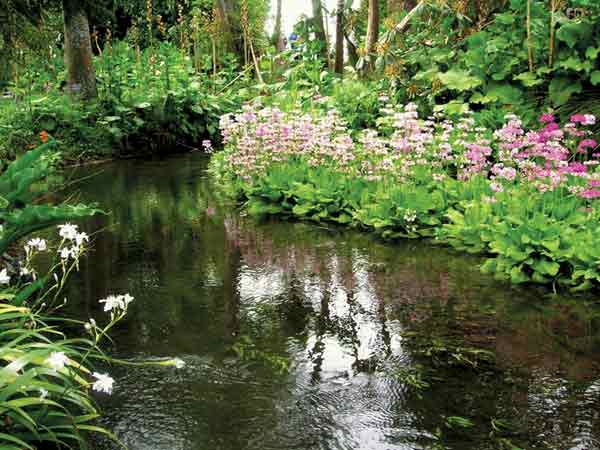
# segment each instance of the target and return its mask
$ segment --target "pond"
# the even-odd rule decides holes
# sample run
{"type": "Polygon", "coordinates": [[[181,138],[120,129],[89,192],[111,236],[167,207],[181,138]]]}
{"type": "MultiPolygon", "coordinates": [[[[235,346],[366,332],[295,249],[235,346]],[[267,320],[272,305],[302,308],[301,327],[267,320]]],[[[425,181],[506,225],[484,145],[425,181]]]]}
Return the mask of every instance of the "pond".
{"type": "MultiPolygon", "coordinates": [[[[206,174],[206,156],[194,153],[165,160],[123,162],[77,170],[74,177],[87,177],[76,186],[82,201],[97,201],[112,214],[90,220],[84,227],[94,233],[94,246],[71,285],[70,313],[84,319],[103,316],[97,300],[109,294],[129,292],[135,297],[127,320],[114,331],[111,355],[134,360],[178,356],[186,362],[185,368],[109,367],[116,380],[113,396],[98,398],[105,415],[104,423],[132,450],[318,450],[349,449],[372,450],[421,449],[600,449],[600,309],[598,296],[560,297],[542,288],[514,287],[479,273],[480,260],[430,243],[413,241],[384,243],[371,236],[324,225],[273,221],[259,223],[220,199],[206,174]]],[[[117,449],[116,443],[101,441],[94,448],[117,449]]]]}

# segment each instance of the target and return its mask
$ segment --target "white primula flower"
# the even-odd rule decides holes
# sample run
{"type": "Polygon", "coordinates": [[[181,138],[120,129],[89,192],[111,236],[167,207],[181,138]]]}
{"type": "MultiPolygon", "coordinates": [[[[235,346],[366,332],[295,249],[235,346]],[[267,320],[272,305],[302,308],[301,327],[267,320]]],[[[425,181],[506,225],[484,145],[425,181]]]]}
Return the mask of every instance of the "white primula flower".
{"type": "Polygon", "coordinates": [[[69,224],[71,223],[65,223],[67,224],[59,225],[58,227],[59,231],[59,235],[63,238],[69,240],[75,240],[78,234],[78,229],[77,225],[69,224]]]}
{"type": "Polygon", "coordinates": [[[100,392],[104,392],[111,395],[113,389],[114,379],[107,374],[101,374],[94,371],[93,375],[96,379],[92,387],[96,391],[100,392]]]}
{"type": "Polygon", "coordinates": [[[46,389],[42,388],[39,389],[40,395],[40,399],[42,400],[46,399],[49,393],[46,389]]]}
{"type": "Polygon", "coordinates": [[[63,369],[65,365],[69,362],[69,358],[65,354],[64,352],[52,352],[50,356],[46,359],[46,363],[50,366],[57,371],[63,369]]]}
{"type": "Polygon", "coordinates": [[[0,284],[4,285],[9,284],[10,280],[10,276],[8,275],[6,267],[0,271],[0,284]]]}

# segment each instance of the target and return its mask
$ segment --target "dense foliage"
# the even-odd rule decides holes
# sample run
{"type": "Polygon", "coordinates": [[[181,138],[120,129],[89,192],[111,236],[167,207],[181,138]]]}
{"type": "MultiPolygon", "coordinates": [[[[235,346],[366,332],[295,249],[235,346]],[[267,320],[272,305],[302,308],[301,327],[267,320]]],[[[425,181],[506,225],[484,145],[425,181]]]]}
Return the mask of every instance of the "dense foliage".
{"type": "Polygon", "coordinates": [[[597,2],[587,0],[561,1],[512,0],[508,2],[489,2],[486,11],[479,11],[479,15],[426,2],[408,30],[398,31],[395,20],[390,22],[379,44],[378,66],[404,88],[404,100],[420,98],[433,107],[437,105],[448,112],[463,111],[470,106],[479,109],[509,107],[525,115],[529,121],[534,120],[538,109],[546,105],[561,109],[563,117],[582,111],[597,113],[596,100],[596,87],[600,82],[600,68],[598,57],[600,46],[600,9],[597,2]]]}
{"type": "MultiPolygon", "coordinates": [[[[423,239],[487,257],[482,270],[514,283],[535,282],[579,291],[600,287],[600,203],[600,155],[596,139],[600,77],[600,5],[594,0],[447,0],[338,2],[335,11],[325,11],[319,0],[312,0],[313,18],[300,18],[286,46],[279,16],[274,37],[266,34],[269,0],[29,0],[0,2],[0,82],[0,308],[0,448],[30,449],[50,443],[59,447],[87,448],[87,432],[110,433],[94,424],[99,414],[90,391],[111,392],[113,379],[93,368],[114,362],[100,350],[100,341],[125,315],[132,296],[115,294],[101,300],[109,317],[104,325],[61,317],[59,295],[90,239],[72,224],[60,225],[56,245],[31,235],[35,231],[100,212],[94,206],[50,204],[46,196],[55,185],[48,180],[58,165],[175,151],[224,149],[213,156],[210,170],[222,188],[256,217],[272,215],[354,227],[373,232],[385,239],[423,239]],[[326,28],[329,16],[337,18],[335,46],[326,28]],[[51,259],[50,270],[39,269],[35,263],[41,252],[51,259]]],[[[240,358],[268,358],[242,338],[233,348],[240,358]]],[[[269,362],[283,371],[287,365],[272,357],[269,362]]],[[[181,365],[181,361],[157,361],[157,365],[181,365]]]]}

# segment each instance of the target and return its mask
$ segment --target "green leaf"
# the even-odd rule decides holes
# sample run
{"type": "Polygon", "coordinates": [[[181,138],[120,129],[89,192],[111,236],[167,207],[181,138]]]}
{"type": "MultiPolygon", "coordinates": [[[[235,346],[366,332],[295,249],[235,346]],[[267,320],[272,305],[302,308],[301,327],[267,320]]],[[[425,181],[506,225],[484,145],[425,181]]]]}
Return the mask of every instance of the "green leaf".
{"type": "Polygon", "coordinates": [[[590,75],[590,80],[591,84],[595,86],[599,84],[600,84],[600,71],[598,70],[594,70],[590,75]]]}
{"type": "Polygon", "coordinates": [[[518,284],[523,283],[529,281],[529,277],[525,274],[524,274],[519,266],[515,266],[517,267],[513,267],[510,271],[510,278],[512,283],[518,284]]]}
{"type": "Polygon", "coordinates": [[[523,91],[509,84],[493,84],[487,89],[486,96],[500,103],[505,104],[515,104],[520,103],[523,97],[523,91]]]}
{"type": "Polygon", "coordinates": [[[557,39],[566,43],[571,48],[575,47],[578,43],[583,46],[587,45],[588,42],[592,35],[593,27],[591,23],[579,21],[571,21],[561,25],[556,34],[557,39]]]}
{"type": "Polygon", "coordinates": [[[556,106],[561,106],[567,103],[573,94],[580,93],[582,92],[582,87],[581,82],[565,77],[557,77],[552,80],[549,87],[549,93],[552,103],[556,106]]]}
{"type": "Polygon", "coordinates": [[[592,63],[588,60],[582,60],[575,56],[571,56],[566,59],[559,62],[559,66],[564,69],[579,72],[583,71],[588,72],[593,68],[592,63]]]}
{"type": "Polygon", "coordinates": [[[598,57],[599,52],[600,54],[600,47],[588,47],[586,51],[586,58],[591,59],[589,60],[595,61],[598,57]]]}
{"type": "Polygon", "coordinates": [[[469,104],[458,100],[454,100],[445,104],[435,106],[433,111],[442,111],[449,115],[456,115],[461,116],[465,114],[469,111],[469,104]]]}
{"type": "Polygon", "coordinates": [[[504,25],[511,25],[515,23],[516,19],[515,15],[511,13],[507,12],[508,13],[496,14],[494,18],[496,22],[497,22],[504,25]]]}
{"type": "Polygon", "coordinates": [[[544,83],[543,79],[536,76],[536,74],[528,71],[520,74],[513,77],[514,80],[520,81],[523,85],[527,87],[531,87],[539,85],[544,83]]]}
{"type": "Polygon", "coordinates": [[[544,260],[539,260],[533,264],[533,269],[543,275],[548,275],[553,277],[557,275],[560,268],[560,265],[556,262],[544,260]]]}
{"type": "MultiPolygon", "coordinates": [[[[18,445],[20,447],[13,447],[19,449],[23,448],[33,450],[33,447],[29,445],[25,442],[13,436],[4,433],[0,433],[0,442],[4,441],[5,442],[10,442],[18,445]]],[[[2,449],[7,448],[2,445],[3,446],[0,446],[2,449]]]]}
{"type": "Polygon", "coordinates": [[[467,71],[455,69],[452,69],[447,72],[439,74],[439,78],[442,83],[450,89],[461,91],[465,91],[473,89],[481,85],[482,81],[478,78],[473,76],[467,71]]]}
{"type": "Polygon", "coordinates": [[[554,253],[558,252],[560,245],[560,239],[556,239],[552,240],[545,240],[541,242],[542,246],[543,246],[549,250],[554,253]]]}

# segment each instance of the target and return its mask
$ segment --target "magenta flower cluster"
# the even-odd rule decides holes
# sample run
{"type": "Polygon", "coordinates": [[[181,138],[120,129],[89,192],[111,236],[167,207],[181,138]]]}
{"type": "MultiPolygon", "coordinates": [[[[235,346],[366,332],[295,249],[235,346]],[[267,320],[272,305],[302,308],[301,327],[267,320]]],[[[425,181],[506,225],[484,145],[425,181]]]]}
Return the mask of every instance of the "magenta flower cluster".
{"type": "Polygon", "coordinates": [[[509,114],[503,127],[495,131],[477,126],[471,113],[457,120],[451,120],[438,113],[426,119],[419,117],[416,104],[402,106],[384,105],[385,116],[379,120],[378,129],[362,131],[355,139],[335,108],[319,116],[296,111],[285,113],[278,109],[255,104],[246,106],[239,113],[226,115],[221,118],[221,130],[227,150],[224,158],[228,172],[247,181],[260,176],[270,165],[300,159],[313,166],[327,165],[341,172],[371,180],[389,179],[403,182],[413,178],[417,170],[428,173],[434,181],[441,181],[450,175],[465,181],[479,175],[487,180],[492,191],[501,192],[512,186],[525,184],[542,192],[564,187],[574,194],[589,199],[600,197],[600,174],[596,175],[595,166],[599,164],[600,153],[595,152],[597,144],[591,137],[590,127],[596,123],[595,116],[588,114],[573,115],[568,123],[561,126],[553,114],[545,113],[539,117],[540,127],[536,130],[526,130],[518,116],[509,114]]]}

